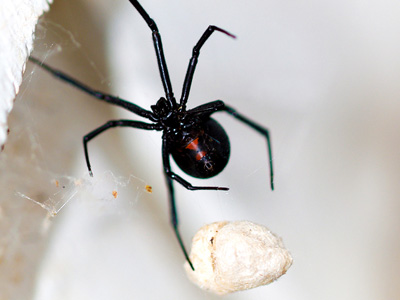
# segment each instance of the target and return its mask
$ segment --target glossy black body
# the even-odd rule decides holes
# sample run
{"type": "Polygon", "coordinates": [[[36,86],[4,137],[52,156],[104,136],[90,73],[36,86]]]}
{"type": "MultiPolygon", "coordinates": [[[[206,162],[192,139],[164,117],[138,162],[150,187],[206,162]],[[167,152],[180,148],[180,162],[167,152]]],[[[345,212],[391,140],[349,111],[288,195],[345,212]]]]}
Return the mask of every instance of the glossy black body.
{"type": "Polygon", "coordinates": [[[211,118],[206,118],[206,120],[201,120],[194,126],[190,128],[178,131],[168,137],[169,143],[168,147],[173,158],[177,164],[186,174],[199,178],[209,178],[218,174],[224,169],[228,162],[230,154],[230,146],[229,139],[225,131],[219,123],[211,118]]]}
{"type": "Polygon", "coordinates": [[[194,186],[170,169],[170,154],[177,164],[186,174],[199,178],[210,178],[221,172],[227,164],[230,156],[230,148],[229,139],[225,131],[219,123],[210,117],[213,113],[222,111],[227,113],[256,131],[266,139],[270,165],[270,183],[273,190],[273,172],[271,147],[269,131],[236,111],[220,100],[209,102],[188,110],[186,106],[194,73],[197,63],[201,48],[214,31],[218,31],[234,38],[234,36],[221,28],[211,25],[205,31],[194,48],[188,67],[183,86],[181,98],[179,104],[175,99],[171,84],[165,59],[160,34],[154,21],[136,0],[129,0],[143,18],[151,30],[161,79],[166,97],[162,97],[148,110],[144,109],[133,103],[108,94],[97,91],[91,88],[70,76],[42,62],[34,57],[30,57],[30,61],[40,66],[54,76],[89,94],[98,99],[128,110],[135,114],[152,122],[148,123],[140,121],[123,119],[109,121],[84,136],[83,141],[84,151],[87,165],[90,175],[92,174],[88,151],[88,142],[106,130],[116,127],[129,127],[147,130],[162,131],[162,154],[164,171],[169,192],[169,196],[171,223],[173,227],[181,248],[190,266],[194,269],[183,243],[178,228],[178,221],[174,191],[173,181],[176,181],[189,190],[228,190],[228,187],[208,186],[194,186]]]}

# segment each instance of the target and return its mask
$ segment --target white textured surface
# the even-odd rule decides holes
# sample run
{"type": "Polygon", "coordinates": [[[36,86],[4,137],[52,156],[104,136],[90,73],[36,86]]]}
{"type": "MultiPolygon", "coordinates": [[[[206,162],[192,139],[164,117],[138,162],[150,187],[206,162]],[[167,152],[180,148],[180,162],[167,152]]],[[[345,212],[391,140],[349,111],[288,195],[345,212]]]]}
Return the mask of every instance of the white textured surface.
{"type": "Polygon", "coordinates": [[[49,4],[53,0],[2,0],[0,3],[0,147],[6,142],[8,128],[7,123],[8,115],[12,109],[14,99],[19,90],[22,79],[22,75],[25,68],[26,61],[32,49],[33,45],[34,30],[39,17],[45,11],[49,10],[49,4]]]}
{"type": "Polygon", "coordinates": [[[248,221],[225,222],[227,221],[204,225],[196,234],[193,239],[190,257],[195,269],[194,272],[186,261],[185,265],[185,269],[190,279],[202,288],[221,295],[254,288],[271,283],[287,272],[292,263],[292,258],[289,252],[284,246],[282,240],[265,227],[248,221]]]}
{"type": "Polygon", "coordinates": [[[14,103],[14,99],[19,90],[26,61],[33,47],[33,33],[39,16],[49,8],[49,1],[43,0],[0,0],[0,148],[4,145],[7,138],[8,124],[13,137],[9,137],[10,144],[0,154],[0,172],[1,176],[0,185],[1,194],[0,201],[0,299],[12,300],[31,299],[35,286],[37,268],[42,258],[48,235],[48,230],[50,223],[45,210],[32,202],[17,196],[16,192],[31,191],[38,188],[41,192],[45,190],[44,185],[39,183],[39,172],[31,163],[36,153],[34,147],[30,147],[31,136],[21,134],[21,129],[26,133],[30,126],[23,121],[29,120],[31,116],[30,111],[21,107],[13,117],[9,115],[14,103]]]}

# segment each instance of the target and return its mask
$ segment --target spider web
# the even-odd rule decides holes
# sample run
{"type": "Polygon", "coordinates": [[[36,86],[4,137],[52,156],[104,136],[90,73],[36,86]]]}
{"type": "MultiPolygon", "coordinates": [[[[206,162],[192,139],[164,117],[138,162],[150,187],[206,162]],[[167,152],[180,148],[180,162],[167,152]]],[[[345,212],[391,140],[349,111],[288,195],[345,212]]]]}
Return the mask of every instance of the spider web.
{"type": "MultiPolygon", "coordinates": [[[[35,278],[39,265],[45,253],[53,218],[71,201],[84,198],[89,194],[101,203],[109,203],[125,199],[124,194],[132,195],[132,189],[137,197],[129,200],[133,203],[146,192],[146,184],[140,179],[133,176],[119,177],[108,171],[97,173],[94,179],[79,169],[78,157],[82,163],[83,151],[81,145],[81,136],[75,136],[75,127],[70,123],[64,124],[64,120],[68,115],[74,117],[73,113],[63,106],[69,100],[62,96],[55,98],[35,86],[40,80],[35,69],[28,65],[20,91],[15,101],[15,106],[9,118],[10,131],[7,143],[0,156],[0,188],[1,192],[0,203],[0,299],[30,299],[34,290],[35,278]]],[[[39,27],[36,48],[39,54],[48,56],[65,49],[79,50],[80,46],[71,33],[57,25],[47,22],[45,27],[39,27]],[[50,38],[55,42],[50,45],[43,43],[43,37],[55,33],[59,38],[50,38]]],[[[71,123],[78,123],[78,118],[71,123]]]]}

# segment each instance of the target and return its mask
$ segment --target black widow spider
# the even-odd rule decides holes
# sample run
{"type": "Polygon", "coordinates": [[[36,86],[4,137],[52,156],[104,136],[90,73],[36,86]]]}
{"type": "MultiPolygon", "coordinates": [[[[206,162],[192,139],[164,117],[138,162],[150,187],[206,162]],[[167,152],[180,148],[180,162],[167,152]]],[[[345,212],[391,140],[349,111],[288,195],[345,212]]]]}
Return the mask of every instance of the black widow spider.
{"type": "Polygon", "coordinates": [[[235,38],[232,34],[216,26],[210,25],[194,47],[187,71],[183,86],[182,94],[179,105],[175,100],[162,47],[161,37],[154,21],[136,0],[129,0],[143,18],[151,30],[159,69],[166,97],[161,97],[156,104],[151,106],[151,111],[143,109],[137,105],[117,97],[94,90],[66,74],[55,69],[33,57],[28,58],[34,63],[38,65],[56,77],[89,94],[100,100],[122,107],[141,117],[148,119],[155,123],[148,123],[131,120],[111,120],[84,136],[83,141],[86,162],[90,175],[93,176],[88,154],[87,143],[101,133],[113,127],[130,127],[147,130],[163,131],[162,140],[162,155],[165,175],[169,191],[170,213],[171,222],[183,253],[190,266],[194,270],[178,230],[178,222],[173,185],[173,179],[189,190],[228,190],[228,187],[206,186],[194,186],[171,170],[169,155],[173,157],[178,166],[188,175],[199,178],[210,178],[221,172],[227,164],[230,156],[230,145],[228,137],[221,125],[209,116],[215,112],[224,111],[255,130],[266,138],[270,164],[270,184],[273,191],[273,171],[271,147],[269,133],[267,129],[257,124],[240,114],[220,100],[214,101],[186,110],[186,106],[194,73],[201,48],[214,31],[218,31],[235,38]]]}

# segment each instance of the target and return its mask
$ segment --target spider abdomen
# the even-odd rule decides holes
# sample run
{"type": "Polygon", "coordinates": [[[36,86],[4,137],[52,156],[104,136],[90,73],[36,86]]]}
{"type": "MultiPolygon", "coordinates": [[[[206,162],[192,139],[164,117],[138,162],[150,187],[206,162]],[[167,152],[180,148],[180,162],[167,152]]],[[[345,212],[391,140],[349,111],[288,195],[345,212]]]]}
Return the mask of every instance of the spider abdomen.
{"type": "Polygon", "coordinates": [[[209,178],[218,174],[224,169],[228,162],[230,154],[230,146],[229,139],[225,131],[219,123],[210,118],[200,125],[180,135],[181,138],[174,139],[175,144],[170,150],[173,157],[178,166],[186,173],[191,176],[199,178],[209,178]]]}

